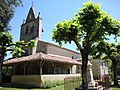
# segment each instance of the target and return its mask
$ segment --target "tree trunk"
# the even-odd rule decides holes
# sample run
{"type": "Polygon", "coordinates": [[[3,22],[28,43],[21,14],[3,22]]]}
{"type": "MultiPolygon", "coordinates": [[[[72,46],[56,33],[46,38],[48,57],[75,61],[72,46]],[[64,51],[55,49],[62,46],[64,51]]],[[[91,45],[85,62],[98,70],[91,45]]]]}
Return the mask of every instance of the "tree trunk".
{"type": "Polygon", "coordinates": [[[118,84],[117,71],[117,62],[114,60],[112,60],[113,68],[113,72],[114,76],[113,74],[114,78],[114,86],[118,86],[120,84],[118,84]]]}
{"type": "Polygon", "coordinates": [[[1,57],[0,62],[0,87],[2,84],[2,70],[3,62],[1,57]]]}
{"type": "Polygon", "coordinates": [[[88,60],[88,56],[87,52],[83,52],[85,51],[81,52],[82,56],[82,86],[83,90],[88,90],[88,79],[87,66],[88,60]]]}
{"type": "Polygon", "coordinates": [[[3,64],[5,53],[5,49],[2,49],[2,53],[0,55],[0,87],[2,85],[3,77],[3,71],[2,70],[3,64]]]}
{"type": "Polygon", "coordinates": [[[80,48],[81,46],[75,39],[74,41],[76,45],[80,51],[82,56],[82,90],[88,90],[88,75],[87,68],[88,60],[88,56],[90,52],[91,48],[89,47],[91,46],[89,42],[89,39],[87,42],[83,42],[83,47],[85,48],[80,48]]]}

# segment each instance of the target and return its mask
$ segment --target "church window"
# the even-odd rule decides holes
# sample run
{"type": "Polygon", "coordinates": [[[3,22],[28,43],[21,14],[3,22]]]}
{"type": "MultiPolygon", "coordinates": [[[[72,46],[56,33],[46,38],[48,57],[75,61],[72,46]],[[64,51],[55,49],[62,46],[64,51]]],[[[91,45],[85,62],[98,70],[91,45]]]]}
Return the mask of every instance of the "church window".
{"type": "Polygon", "coordinates": [[[31,20],[31,15],[29,17],[31,20]]]}
{"type": "Polygon", "coordinates": [[[25,32],[27,35],[28,31],[28,27],[27,25],[25,32]]]}
{"type": "Polygon", "coordinates": [[[34,29],[34,24],[31,28],[31,33],[34,29]]]}

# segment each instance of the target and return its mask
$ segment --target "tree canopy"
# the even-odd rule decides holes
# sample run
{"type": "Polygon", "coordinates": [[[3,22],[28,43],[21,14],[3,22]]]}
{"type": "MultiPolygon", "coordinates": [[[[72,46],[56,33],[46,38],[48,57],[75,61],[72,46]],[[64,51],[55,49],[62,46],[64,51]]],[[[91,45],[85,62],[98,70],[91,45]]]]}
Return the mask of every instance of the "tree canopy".
{"type": "Polygon", "coordinates": [[[58,22],[56,26],[53,30],[52,37],[52,39],[59,43],[61,46],[63,42],[64,43],[68,43],[67,42],[71,43],[72,40],[75,44],[76,44],[77,48],[81,53],[82,57],[82,78],[83,90],[88,90],[87,84],[87,69],[88,55],[90,55],[92,48],[92,46],[96,43],[97,43],[102,40],[106,40],[109,38],[106,36],[115,35],[115,37],[119,36],[120,28],[120,23],[119,21],[115,19],[103,10],[101,8],[101,4],[98,4],[91,1],[84,3],[83,8],[80,8],[79,10],[71,20],[65,20],[62,22],[58,22]]]}
{"type": "Polygon", "coordinates": [[[13,36],[8,32],[2,32],[0,35],[0,43],[1,41],[0,46],[0,54],[3,54],[1,55],[5,57],[6,56],[8,51],[11,51],[11,55],[12,53],[13,57],[16,57],[21,56],[21,53],[24,53],[24,49],[27,48],[32,48],[34,45],[35,41],[33,40],[29,41],[31,42],[24,43],[24,41],[20,41],[14,42],[13,40],[13,36]]]}
{"type": "Polygon", "coordinates": [[[94,45],[93,49],[94,48],[93,52],[94,51],[92,54],[95,58],[99,58],[102,57],[103,59],[107,59],[111,60],[112,64],[112,67],[111,65],[113,72],[114,79],[113,77],[114,81],[114,85],[118,85],[118,80],[117,75],[118,77],[117,72],[117,68],[119,64],[120,60],[120,43],[116,44],[114,43],[110,43],[103,41],[99,42],[98,44],[94,45]]]}
{"type": "Polygon", "coordinates": [[[14,15],[15,9],[17,6],[21,6],[22,5],[22,1],[20,0],[0,0],[0,32],[10,30],[10,28],[9,23],[11,19],[12,19],[14,15]]]}
{"type": "Polygon", "coordinates": [[[19,41],[15,42],[13,41],[13,37],[9,32],[10,28],[11,29],[9,25],[10,20],[13,18],[15,10],[17,6],[21,6],[22,5],[22,1],[20,0],[0,0],[0,86],[2,82],[2,70],[3,62],[5,58],[5,55],[6,57],[8,51],[12,53],[11,54],[14,56],[12,57],[17,57],[21,55],[22,52],[24,52],[24,49],[28,48],[32,48],[34,45],[35,41],[31,40],[31,41],[26,43],[23,41],[19,41]]]}
{"type": "Polygon", "coordinates": [[[71,41],[77,41],[77,44],[78,42],[82,42],[82,43],[79,44],[80,45],[79,48],[83,48],[84,45],[83,44],[84,42],[85,45],[85,43],[89,41],[90,43],[91,44],[95,42],[98,42],[100,40],[105,40],[109,39],[105,36],[108,36],[112,34],[116,36],[120,35],[119,34],[120,22],[118,22],[118,20],[113,18],[107,13],[101,9],[101,4],[97,4],[90,1],[84,4],[84,8],[79,9],[79,11],[80,12],[76,13],[75,17],[74,17],[70,20],[66,20],[62,22],[58,22],[56,26],[56,28],[54,28],[52,38],[61,45],[62,45],[62,42],[67,43],[67,42],[71,43],[71,41]]]}

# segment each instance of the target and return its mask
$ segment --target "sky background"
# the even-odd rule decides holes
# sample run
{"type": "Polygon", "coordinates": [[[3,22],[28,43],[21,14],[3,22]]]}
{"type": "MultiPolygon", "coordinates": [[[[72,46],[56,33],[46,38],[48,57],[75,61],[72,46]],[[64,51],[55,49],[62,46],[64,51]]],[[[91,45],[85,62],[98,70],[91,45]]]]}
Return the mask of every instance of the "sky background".
{"type": "MultiPolygon", "coordinates": [[[[52,32],[53,28],[55,28],[55,24],[59,21],[68,20],[74,17],[74,13],[77,12],[78,12],[78,8],[82,8],[84,2],[88,1],[90,0],[24,0],[23,3],[23,7],[18,7],[15,12],[14,18],[11,20],[10,24],[12,28],[11,35],[12,33],[14,37],[14,41],[18,41],[20,37],[20,28],[24,18],[25,20],[27,16],[27,15],[32,4],[33,1],[34,3],[34,8],[37,16],[40,11],[43,20],[42,23],[43,23],[43,27],[44,31],[42,35],[42,40],[48,42],[59,45],[53,41],[52,42],[52,37],[50,36],[52,32]]],[[[100,3],[102,3],[102,9],[109,13],[111,16],[119,20],[120,22],[120,1],[118,0],[93,0],[93,2],[100,3]]],[[[76,50],[76,47],[74,43],[70,44],[63,45],[64,47],[72,50],[76,50]]],[[[114,42],[113,37],[111,37],[110,40],[110,42],[114,42]]],[[[119,39],[118,41],[120,41],[119,39]]]]}

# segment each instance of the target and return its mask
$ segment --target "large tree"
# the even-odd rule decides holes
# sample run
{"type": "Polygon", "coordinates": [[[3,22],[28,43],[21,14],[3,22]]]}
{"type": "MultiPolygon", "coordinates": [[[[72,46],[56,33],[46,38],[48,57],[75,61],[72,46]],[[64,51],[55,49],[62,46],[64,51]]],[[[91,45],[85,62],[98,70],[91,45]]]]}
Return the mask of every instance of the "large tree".
{"type": "Polygon", "coordinates": [[[120,80],[120,62],[119,60],[117,68],[118,80],[120,80]]]}
{"type": "Polygon", "coordinates": [[[32,48],[34,45],[35,41],[33,40],[29,41],[31,42],[24,43],[24,41],[20,41],[14,42],[13,40],[13,36],[8,32],[1,32],[0,37],[0,85],[2,82],[2,69],[3,63],[5,59],[6,55],[7,57],[7,53],[8,51],[11,55],[12,53],[13,58],[16,57],[22,56],[21,55],[21,53],[24,53],[24,50],[30,48],[32,48]]]}
{"type": "Polygon", "coordinates": [[[11,29],[9,25],[10,20],[13,18],[15,10],[17,6],[21,6],[22,5],[22,1],[20,0],[0,0],[0,33],[3,31],[7,31],[11,29]]]}
{"type": "MultiPolygon", "coordinates": [[[[15,10],[17,6],[21,6],[22,5],[22,1],[20,0],[0,0],[0,37],[3,36],[3,32],[5,32],[5,33],[11,29],[9,25],[10,20],[11,20],[14,15],[15,10]]],[[[3,54],[5,54],[4,51],[0,51],[0,83],[1,85],[2,77],[2,66],[5,55],[3,54]]],[[[9,34],[8,37],[3,39],[3,37],[0,41],[1,41],[0,43],[2,43],[2,41],[3,41],[9,38],[10,40],[11,36],[9,34]]],[[[0,49],[4,47],[5,46],[0,45],[0,49]]]]}
{"type": "Polygon", "coordinates": [[[23,51],[24,53],[24,49],[27,48],[31,48],[33,47],[35,42],[32,40],[30,42],[24,43],[24,41],[20,41],[14,42],[12,36],[8,31],[11,29],[9,25],[10,20],[13,18],[15,10],[17,6],[21,6],[22,5],[22,1],[20,0],[0,0],[0,85],[2,82],[2,71],[3,61],[5,60],[5,56],[6,56],[8,51],[11,52],[11,53],[13,56],[14,57],[20,56],[23,51]]]}
{"type": "Polygon", "coordinates": [[[53,31],[52,38],[61,45],[62,45],[63,41],[65,43],[69,42],[70,44],[72,40],[76,45],[77,46],[77,50],[79,50],[82,56],[82,82],[83,90],[88,90],[87,67],[88,60],[88,56],[91,52],[91,49],[93,45],[99,41],[107,39],[107,36],[113,35],[112,34],[117,36],[120,27],[119,22],[115,19],[111,17],[111,16],[101,9],[101,4],[98,4],[91,1],[84,3],[83,8],[79,9],[79,12],[76,13],[74,17],[70,20],[66,20],[62,22],[58,22],[56,26],[53,31]]]}
{"type": "Polygon", "coordinates": [[[118,74],[117,69],[117,68],[119,64],[120,60],[120,43],[116,44],[114,43],[110,43],[103,41],[99,42],[98,44],[94,45],[94,49],[93,47],[94,50],[93,55],[97,58],[103,57],[102,58],[111,60],[112,64],[111,68],[112,66],[111,70],[112,68],[113,74],[114,78],[113,76],[114,85],[117,86],[118,84],[118,80],[117,75],[118,77],[117,72],[118,74]]]}

